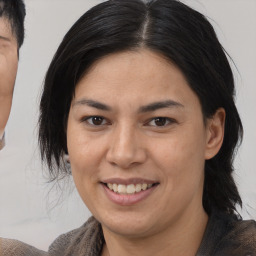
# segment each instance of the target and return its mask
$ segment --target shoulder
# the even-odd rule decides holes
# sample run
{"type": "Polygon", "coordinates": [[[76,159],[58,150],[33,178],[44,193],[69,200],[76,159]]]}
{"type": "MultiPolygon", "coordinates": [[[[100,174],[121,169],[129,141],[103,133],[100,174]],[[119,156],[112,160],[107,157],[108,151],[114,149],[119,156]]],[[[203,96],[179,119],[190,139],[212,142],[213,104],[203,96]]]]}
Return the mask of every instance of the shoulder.
{"type": "Polygon", "coordinates": [[[101,226],[99,222],[93,217],[90,217],[86,223],[79,228],[71,231],[58,237],[49,247],[49,255],[59,256],[78,255],[98,255],[102,248],[104,241],[101,226]]]}
{"type": "Polygon", "coordinates": [[[238,220],[230,224],[231,230],[230,228],[229,236],[233,237],[237,237],[241,240],[243,240],[248,239],[253,241],[256,242],[256,221],[252,220],[238,220]]]}
{"type": "Polygon", "coordinates": [[[233,214],[229,214],[217,211],[214,211],[210,216],[206,230],[200,247],[198,251],[197,256],[256,256],[256,222],[252,220],[240,220],[237,216],[233,214]]]}
{"type": "Polygon", "coordinates": [[[227,226],[227,231],[224,235],[220,241],[218,245],[219,251],[224,255],[255,256],[256,254],[256,222],[252,220],[234,220],[230,222],[229,222],[227,226]]]}
{"type": "Polygon", "coordinates": [[[29,245],[17,240],[10,239],[0,238],[0,255],[3,256],[18,256],[16,255],[23,256],[45,256],[48,254],[29,245]]]}
{"type": "Polygon", "coordinates": [[[211,227],[217,229],[219,235],[216,237],[214,245],[214,251],[213,255],[224,256],[228,255],[237,256],[256,256],[256,222],[253,220],[243,220],[232,214],[217,213],[213,218],[213,223],[212,221],[211,227]]]}

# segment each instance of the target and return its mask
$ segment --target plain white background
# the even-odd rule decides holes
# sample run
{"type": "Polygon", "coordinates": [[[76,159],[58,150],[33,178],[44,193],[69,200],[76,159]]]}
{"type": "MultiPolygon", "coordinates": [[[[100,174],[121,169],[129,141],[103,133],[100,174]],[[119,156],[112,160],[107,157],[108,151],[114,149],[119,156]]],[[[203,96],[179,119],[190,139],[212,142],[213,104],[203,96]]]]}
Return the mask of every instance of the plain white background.
{"type": "MultiPolygon", "coordinates": [[[[91,215],[81,201],[75,190],[64,188],[64,192],[60,193],[61,188],[52,188],[52,184],[48,184],[39,157],[37,145],[37,131],[38,103],[45,73],[54,53],[64,35],[73,23],[88,9],[101,1],[94,0],[25,0],[27,9],[26,26],[26,39],[20,53],[20,61],[14,96],[13,107],[7,129],[7,145],[4,150],[0,152],[0,236],[19,239],[42,249],[47,249],[48,245],[60,234],[80,226],[91,215]]],[[[244,126],[245,134],[243,143],[235,162],[236,171],[235,176],[244,204],[244,208],[241,212],[244,218],[256,218],[256,174],[254,165],[256,140],[256,40],[256,0],[185,0],[184,2],[208,16],[215,28],[220,40],[224,47],[232,57],[239,71],[234,68],[237,91],[237,104],[244,126]]],[[[73,187],[71,179],[69,187],[73,187]]]]}

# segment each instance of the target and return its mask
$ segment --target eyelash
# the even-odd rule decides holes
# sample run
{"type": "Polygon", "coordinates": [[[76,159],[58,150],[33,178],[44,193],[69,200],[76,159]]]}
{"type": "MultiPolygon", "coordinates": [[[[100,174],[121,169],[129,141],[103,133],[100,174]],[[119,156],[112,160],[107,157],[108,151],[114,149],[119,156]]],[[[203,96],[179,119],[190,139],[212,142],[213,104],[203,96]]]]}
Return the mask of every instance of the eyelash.
{"type": "Polygon", "coordinates": [[[88,123],[89,125],[97,127],[95,126],[102,126],[110,123],[107,122],[107,119],[101,116],[89,116],[84,118],[80,121],[88,123]],[[100,119],[105,123],[101,124],[93,124],[93,119],[97,119],[96,118],[100,119]]]}
{"type": "MultiPolygon", "coordinates": [[[[175,119],[164,117],[159,116],[159,117],[152,118],[147,121],[144,126],[159,127],[163,127],[163,128],[171,124],[176,123],[177,123],[175,119]],[[153,122],[161,122],[164,124],[160,125],[157,125],[149,124],[153,122]]],[[[111,124],[107,119],[101,116],[89,116],[84,118],[80,121],[85,122],[91,126],[100,127],[100,126],[109,125],[111,124]],[[98,121],[94,119],[100,119],[99,122],[102,122],[98,124],[93,123],[94,121],[98,121]]]]}
{"type": "Polygon", "coordinates": [[[147,123],[146,121],[146,125],[152,126],[155,127],[163,127],[163,128],[170,125],[171,124],[176,123],[176,121],[174,119],[165,117],[157,117],[150,119],[147,123]],[[161,122],[163,122],[163,124],[161,125],[150,125],[151,122],[156,122],[157,120],[161,122]]]}

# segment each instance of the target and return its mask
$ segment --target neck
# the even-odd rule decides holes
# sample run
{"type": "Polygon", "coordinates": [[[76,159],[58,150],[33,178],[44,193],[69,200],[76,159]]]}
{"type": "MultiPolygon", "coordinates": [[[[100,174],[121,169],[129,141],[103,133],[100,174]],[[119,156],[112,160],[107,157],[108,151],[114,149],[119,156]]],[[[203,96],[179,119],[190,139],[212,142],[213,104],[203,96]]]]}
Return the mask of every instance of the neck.
{"type": "Polygon", "coordinates": [[[197,252],[202,240],[205,229],[208,221],[208,217],[204,210],[201,210],[192,215],[191,213],[185,216],[184,215],[185,221],[179,221],[171,227],[156,234],[145,237],[141,237],[133,238],[123,236],[119,234],[114,233],[103,227],[103,230],[106,243],[103,249],[102,256],[115,256],[120,255],[124,256],[133,255],[147,256],[151,255],[166,256],[194,256],[197,252]]]}

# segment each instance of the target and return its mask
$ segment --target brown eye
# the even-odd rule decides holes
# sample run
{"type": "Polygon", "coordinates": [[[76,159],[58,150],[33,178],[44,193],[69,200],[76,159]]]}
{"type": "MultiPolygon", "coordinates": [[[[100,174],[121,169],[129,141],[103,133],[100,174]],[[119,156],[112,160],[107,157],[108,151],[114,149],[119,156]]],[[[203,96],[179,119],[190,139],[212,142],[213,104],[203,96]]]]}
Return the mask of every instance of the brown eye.
{"type": "Polygon", "coordinates": [[[149,127],[150,126],[159,127],[163,127],[171,124],[175,122],[175,120],[169,118],[163,117],[157,117],[152,119],[150,120],[152,121],[148,122],[149,127]]]}
{"type": "Polygon", "coordinates": [[[155,125],[158,126],[162,126],[166,125],[167,121],[167,119],[166,118],[158,117],[160,118],[156,118],[154,121],[155,125]]]}
{"type": "Polygon", "coordinates": [[[167,120],[165,120],[167,119],[163,117],[159,117],[155,119],[155,124],[158,126],[162,126],[166,125],[167,120]]]}
{"type": "Polygon", "coordinates": [[[98,126],[106,124],[106,122],[105,118],[104,118],[100,116],[91,116],[93,117],[89,117],[85,120],[91,125],[98,126]]]}

